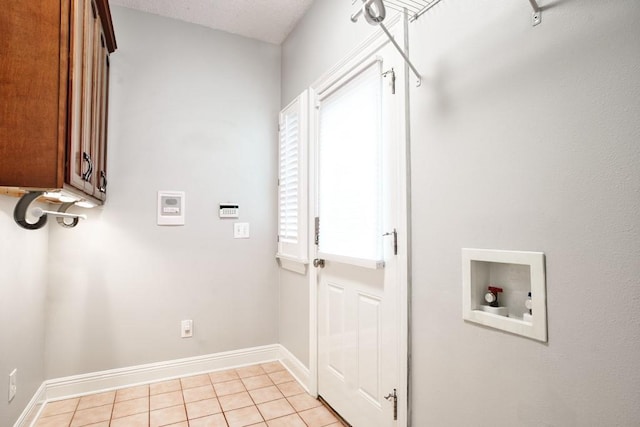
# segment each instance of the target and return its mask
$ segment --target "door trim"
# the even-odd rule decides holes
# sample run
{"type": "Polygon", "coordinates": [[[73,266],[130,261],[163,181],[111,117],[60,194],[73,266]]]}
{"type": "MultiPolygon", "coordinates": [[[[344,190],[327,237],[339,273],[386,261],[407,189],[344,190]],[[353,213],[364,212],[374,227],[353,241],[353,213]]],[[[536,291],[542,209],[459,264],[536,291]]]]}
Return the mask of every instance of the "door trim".
{"type": "MultiPolygon", "coordinates": [[[[411,287],[410,278],[410,200],[409,196],[410,176],[409,99],[409,71],[405,63],[403,67],[404,85],[395,93],[404,95],[405,100],[404,107],[400,110],[401,118],[400,123],[405,125],[399,131],[400,140],[399,149],[399,169],[397,178],[399,207],[397,228],[398,234],[398,305],[397,310],[399,319],[398,368],[398,414],[397,426],[410,426],[409,394],[410,320],[409,296],[411,287]]],[[[390,43],[385,33],[378,29],[346,57],[311,85],[309,89],[309,118],[315,118],[309,121],[309,152],[308,177],[316,176],[317,147],[316,134],[317,136],[316,103],[318,92],[331,86],[332,82],[350,72],[369,60],[383,47],[390,43]]],[[[316,268],[309,268],[309,393],[318,396],[318,284],[316,268]]],[[[389,21],[387,27],[397,40],[403,43],[404,50],[408,51],[408,23],[406,14],[399,14],[389,21]]],[[[313,179],[308,179],[308,204],[309,224],[313,224],[317,196],[313,179]]],[[[309,254],[314,253],[315,230],[309,226],[309,254]]]]}

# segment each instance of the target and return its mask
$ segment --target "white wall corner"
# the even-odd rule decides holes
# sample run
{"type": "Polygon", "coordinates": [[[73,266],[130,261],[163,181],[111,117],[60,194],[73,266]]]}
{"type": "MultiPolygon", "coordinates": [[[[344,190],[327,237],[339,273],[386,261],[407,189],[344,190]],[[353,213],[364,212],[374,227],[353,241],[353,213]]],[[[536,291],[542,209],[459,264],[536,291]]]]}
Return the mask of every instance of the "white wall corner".
{"type": "Polygon", "coordinates": [[[32,425],[39,415],[44,405],[46,398],[46,382],[43,382],[38,389],[18,419],[15,423],[13,427],[28,427],[32,425]]]}
{"type": "Polygon", "coordinates": [[[309,394],[314,394],[310,392],[310,370],[296,357],[287,349],[279,343],[279,356],[278,358],[294,377],[303,387],[309,394]]]}

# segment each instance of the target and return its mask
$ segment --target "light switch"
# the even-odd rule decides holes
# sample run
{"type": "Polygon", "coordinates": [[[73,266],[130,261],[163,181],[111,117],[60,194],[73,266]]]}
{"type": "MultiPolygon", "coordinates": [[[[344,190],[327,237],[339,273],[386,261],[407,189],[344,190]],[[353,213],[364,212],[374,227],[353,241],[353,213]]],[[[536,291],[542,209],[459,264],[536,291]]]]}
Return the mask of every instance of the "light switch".
{"type": "Polygon", "coordinates": [[[234,223],[234,238],[237,239],[248,239],[250,236],[250,228],[249,223],[234,223]]]}

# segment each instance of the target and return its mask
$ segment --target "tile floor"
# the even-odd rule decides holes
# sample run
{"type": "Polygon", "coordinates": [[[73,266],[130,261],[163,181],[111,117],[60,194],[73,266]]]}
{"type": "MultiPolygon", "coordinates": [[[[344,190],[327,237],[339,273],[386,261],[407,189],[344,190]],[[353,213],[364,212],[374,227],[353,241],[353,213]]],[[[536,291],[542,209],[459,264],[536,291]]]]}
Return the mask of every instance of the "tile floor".
{"type": "Polygon", "coordinates": [[[81,426],[104,427],[158,427],[163,426],[184,427],[343,427],[339,420],[317,400],[307,394],[279,362],[268,363],[172,380],[48,403],[34,426],[39,427],[72,427],[81,426]]]}

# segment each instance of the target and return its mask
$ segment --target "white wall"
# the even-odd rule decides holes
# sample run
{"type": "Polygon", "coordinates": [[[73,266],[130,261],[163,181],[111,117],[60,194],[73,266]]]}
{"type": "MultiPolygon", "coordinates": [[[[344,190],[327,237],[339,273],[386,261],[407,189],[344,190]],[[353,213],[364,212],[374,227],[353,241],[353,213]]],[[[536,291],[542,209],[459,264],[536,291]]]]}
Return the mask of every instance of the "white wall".
{"type": "Polygon", "coordinates": [[[89,213],[90,218],[72,230],[51,226],[49,267],[51,276],[46,348],[46,374],[50,378],[276,343],[278,339],[278,294],[276,252],[277,116],[280,104],[280,47],[128,9],[113,7],[112,12],[119,49],[112,55],[109,131],[109,199],[106,205],[89,213]],[[186,225],[182,227],[156,227],[156,192],[160,190],[186,190],[186,225]],[[233,220],[218,220],[217,205],[221,202],[237,202],[240,206],[240,221],[251,223],[251,239],[233,239],[233,220]],[[180,319],[194,319],[194,338],[180,339],[180,319]]]}
{"type": "Polygon", "coordinates": [[[0,425],[5,426],[13,425],[44,379],[44,352],[45,306],[47,275],[47,249],[48,235],[47,228],[35,231],[21,229],[13,220],[13,210],[18,199],[0,195],[0,379],[0,425]],[[8,374],[17,367],[17,394],[13,401],[8,404],[8,374]]]}
{"type": "Polygon", "coordinates": [[[351,13],[355,10],[351,5],[351,1],[336,0],[315,1],[296,27],[282,44],[282,107],[288,105],[296,96],[309,87],[311,83],[320,77],[341,59],[347,55],[369,35],[374,30],[370,26],[353,24],[350,20],[351,13]]]}
{"type": "MultiPolygon", "coordinates": [[[[633,0],[540,1],[545,8],[541,26],[530,26],[531,10],[527,1],[486,0],[445,0],[410,26],[411,59],[426,78],[421,88],[411,87],[413,241],[412,422],[414,426],[440,425],[507,426],[637,426],[640,419],[640,309],[640,120],[640,26],[640,4],[633,0]],[[461,321],[461,273],[460,248],[464,247],[544,251],[546,255],[549,343],[543,344],[461,321]]],[[[302,23],[283,44],[283,105],[364,39],[348,19],[350,2],[332,0],[315,3],[302,23]]]]}
{"type": "Polygon", "coordinates": [[[279,336],[279,343],[292,353],[297,359],[307,367],[309,367],[309,293],[308,276],[304,275],[284,269],[280,269],[279,284],[279,322],[278,326],[279,336]]]}

